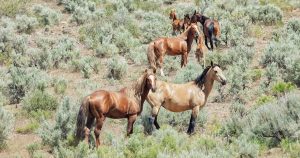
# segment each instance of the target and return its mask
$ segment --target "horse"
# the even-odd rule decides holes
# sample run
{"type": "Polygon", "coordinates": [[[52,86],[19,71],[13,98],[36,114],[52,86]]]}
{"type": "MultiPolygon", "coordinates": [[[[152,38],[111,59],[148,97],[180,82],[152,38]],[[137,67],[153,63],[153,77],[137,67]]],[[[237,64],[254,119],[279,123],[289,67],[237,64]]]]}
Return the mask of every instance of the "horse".
{"type": "Polygon", "coordinates": [[[219,22],[217,20],[213,20],[205,16],[200,14],[195,11],[192,17],[191,18],[191,22],[194,23],[199,22],[202,24],[203,28],[203,32],[205,36],[205,43],[206,47],[210,50],[212,50],[214,49],[213,42],[214,40],[216,47],[217,47],[220,42],[219,37],[220,39],[220,34],[221,34],[219,22]],[[211,48],[209,48],[207,41],[207,39],[209,39],[211,48]]]}
{"type": "Polygon", "coordinates": [[[215,80],[219,82],[223,85],[227,84],[226,83],[226,79],[219,65],[216,65],[211,62],[211,65],[206,67],[202,73],[193,81],[182,84],[178,84],[170,83],[162,81],[157,81],[156,84],[157,88],[156,92],[149,92],[146,99],[150,105],[152,109],[151,114],[149,121],[152,127],[155,126],[158,130],[160,127],[157,121],[157,117],[161,106],[170,111],[175,112],[182,112],[188,110],[192,110],[189,126],[187,132],[188,134],[192,134],[194,132],[195,124],[195,119],[196,119],[200,109],[204,107],[207,101],[207,99],[212,89],[215,80]]]}
{"type": "Polygon", "coordinates": [[[172,23],[173,33],[171,34],[176,35],[176,32],[183,33],[181,32],[185,31],[190,21],[190,18],[188,14],[185,15],[183,20],[181,19],[177,19],[176,13],[174,9],[172,10],[171,11],[169,15],[169,19],[172,19],[172,23]]]}
{"type": "Polygon", "coordinates": [[[133,125],[136,120],[137,116],[142,112],[143,108],[143,104],[147,95],[151,89],[152,92],[155,92],[156,88],[156,79],[155,72],[151,69],[146,69],[142,75],[138,79],[130,88],[124,88],[117,92],[103,90],[99,90],[92,93],[84,98],[80,107],[79,112],[77,116],[77,121],[76,136],[77,140],[85,139],[86,142],[89,143],[90,130],[95,119],[96,119],[96,126],[94,130],[96,141],[96,148],[100,145],[99,137],[101,129],[106,117],[114,119],[118,119],[127,118],[128,122],[127,127],[127,136],[133,133],[133,125]]]}
{"type": "Polygon", "coordinates": [[[197,45],[195,54],[198,62],[199,62],[200,65],[202,60],[203,64],[203,67],[205,67],[205,53],[206,49],[204,45],[204,38],[202,34],[200,35],[199,36],[196,42],[197,42],[197,45]]]}
{"type": "Polygon", "coordinates": [[[190,52],[192,43],[193,43],[193,39],[199,35],[200,33],[197,24],[193,23],[191,23],[189,27],[181,34],[176,37],[162,37],[155,40],[150,43],[148,47],[147,54],[149,64],[152,69],[156,70],[158,65],[160,69],[161,76],[165,76],[164,75],[162,67],[163,63],[163,58],[166,54],[169,55],[175,56],[176,55],[182,55],[181,66],[181,67],[186,66],[188,53],[190,52]]]}

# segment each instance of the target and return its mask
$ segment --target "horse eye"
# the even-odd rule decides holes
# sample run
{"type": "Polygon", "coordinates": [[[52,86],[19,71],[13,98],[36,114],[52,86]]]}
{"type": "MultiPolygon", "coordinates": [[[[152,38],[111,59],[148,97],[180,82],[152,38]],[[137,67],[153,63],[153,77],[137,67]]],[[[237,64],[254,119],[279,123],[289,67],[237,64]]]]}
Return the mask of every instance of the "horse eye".
{"type": "Polygon", "coordinates": [[[216,73],[217,73],[217,71],[213,71],[216,73]]]}

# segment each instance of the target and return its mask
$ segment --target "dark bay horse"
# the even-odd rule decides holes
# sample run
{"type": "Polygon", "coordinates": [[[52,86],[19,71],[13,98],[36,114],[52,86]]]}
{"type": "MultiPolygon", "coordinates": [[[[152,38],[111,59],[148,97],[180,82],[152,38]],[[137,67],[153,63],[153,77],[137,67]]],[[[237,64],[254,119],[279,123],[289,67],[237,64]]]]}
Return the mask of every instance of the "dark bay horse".
{"type": "Polygon", "coordinates": [[[148,60],[152,69],[156,70],[157,66],[160,68],[160,72],[163,77],[164,75],[162,67],[163,63],[163,58],[166,54],[174,56],[178,55],[182,55],[181,66],[181,67],[186,66],[187,62],[187,56],[191,49],[191,46],[195,37],[197,37],[200,33],[197,24],[193,23],[191,23],[189,27],[181,34],[175,37],[162,37],[155,40],[150,43],[148,47],[147,54],[148,60]]]}
{"type": "Polygon", "coordinates": [[[189,24],[190,20],[190,18],[188,14],[187,13],[184,17],[184,19],[177,19],[176,13],[174,9],[172,9],[169,15],[169,18],[172,19],[172,23],[173,35],[176,35],[176,32],[183,33],[181,32],[185,31],[189,24]]]}
{"type": "Polygon", "coordinates": [[[96,148],[100,145],[99,137],[101,129],[106,117],[115,119],[128,118],[127,132],[127,136],[133,133],[133,125],[138,115],[142,112],[145,99],[151,89],[153,93],[156,89],[156,77],[153,70],[147,68],[140,78],[129,88],[124,88],[118,92],[107,91],[105,90],[100,90],[96,91],[89,95],[84,98],[79,111],[77,118],[77,124],[76,137],[78,141],[84,138],[88,144],[89,140],[90,130],[95,119],[96,119],[96,126],[94,132],[96,140],[96,148]]]}
{"type": "Polygon", "coordinates": [[[193,81],[187,83],[181,84],[177,84],[169,83],[162,81],[157,81],[156,85],[158,89],[154,92],[149,92],[149,93],[146,99],[152,108],[150,120],[151,125],[156,127],[158,130],[160,127],[157,121],[157,116],[162,105],[164,108],[173,112],[182,112],[188,110],[192,110],[189,126],[187,132],[188,134],[192,134],[194,132],[195,122],[200,109],[204,107],[207,101],[207,99],[212,89],[215,80],[219,82],[223,85],[227,84],[226,83],[226,79],[219,65],[214,65],[211,61],[211,65],[205,68],[201,75],[200,75],[193,81]]]}
{"type": "Polygon", "coordinates": [[[205,44],[209,50],[213,50],[214,46],[213,45],[214,42],[217,48],[219,41],[220,43],[219,37],[220,39],[221,32],[219,23],[217,20],[213,20],[195,11],[192,17],[191,18],[191,22],[194,23],[199,22],[202,24],[203,28],[203,32],[205,36],[205,44]],[[207,42],[207,38],[210,42],[210,44],[211,48],[210,49],[207,42]]]}

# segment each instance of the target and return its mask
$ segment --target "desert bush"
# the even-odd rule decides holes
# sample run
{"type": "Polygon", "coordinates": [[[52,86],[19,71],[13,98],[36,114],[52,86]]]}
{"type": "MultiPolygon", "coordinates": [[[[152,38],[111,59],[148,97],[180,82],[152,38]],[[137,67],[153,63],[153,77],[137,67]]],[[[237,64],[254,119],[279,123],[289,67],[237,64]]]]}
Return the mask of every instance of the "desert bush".
{"type": "Polygon", "coordinates": [[[37,143],[34,143],[27,145],[26,148],[30,156],[31,157],[36,158],[38,157],[35,157],[35,154],[37,151],[38,150],[42,147],[39,146],[41,145],[37,143]]]}
{"type": "Polygon", "coordinates": [[[136,47],[131,50],[130,53],[127,54],[127,57],[133,61],[134,63],[139,64],[147,63],[148,62],[147,57],[145,51],[146,49],[147,51],[147,46],[149,45],[142,45],[137,47],[136,47]]]}
{"type": "Polygon", "coordinates": [[[75,7],[75,9],[72,15],[72,17],[71,21],[73,21],[80,25],[81,25],[91,20],[93,15],[92,14],[88,8],[75,7]]]}
{"type": "Polygon", "coordinates": [[[114,40],[113,40],[117,47],[118,47],[119,51],[119,53],[123,55],[131,52],[132,48],[136,47],[140,44],[138,40],[134,38],[132,38],[132,34],[126,29],[120,26],[117,32],[119,32],[115,34],[114,40]]]}
{"type": "Polygon", "coordinates": [[[286,27],[288,31],[298,32],[299,34],[300,28],[300,19],[294,19],[296,18],[289,20],[286,27]]]}
{"type": "Polygon", "coordinates": [[[127,69],[128,65],[126,60],[125,58],[120,56],[115,56],[117,57],[112,58],[107,62],[108,76],[110,78],[116,79],[119,80],[123,78],[126,74],[127,73],[127,69]]]}
{"type": "Polygon", "coordinates": [[[249,9],[247,14],[249,15],[253,23],[254,22],[261,22],[266,25],[272,25],[276,24],[280,22],[282,22],[283,13],[282,13],[281,9],[273,5],[267,4],[269,5],[261,6],[254,6],[247,8],[249,9]]]}
{"type": "Polygon", "coordinates": [[[145,44],[147,44],[149,43],[156,38],[161,37],[163,37],[168,35],[171,33],[169,20],[168,20],[166,16],[163,15],[156,12],[144,12],[139,11],[135,12],[135,14],[137,16],[137,20],[139,19],[143,19],[143,21],[139,26],[142,33],[143,31],[141,42],[145,44]]]}
{"type": "Polygon", "coordinates": [[[28,54],[31,58],[31,65],[35,66],[42,69],[54,68],[58,68],[62,66],[63,62],[65,64],[69,64],[71,61],[79,56],[79,52],[75,50],[75,40],[71,38],[66,37],[62,37],[58,39],[46,38],[40,38],[37,43],[37,44],[39,48],[37,49],[30,49],[28,54]]]}
{"type": "Polygon", "coordinates": [[[58,24],[61,14],[56,11],[48,7],[41,5],[34,5],[32,9],[34,13],[37,17],[38,20],[41,25],[51,25],[58,24]]]}
{"type": "Polygon", "coordinates": [[[187,66],[183,68],[176,72],[175,81],[174,79],[175,83],[184,83],[188,82],[193,81],[195,80],[197,76],[201,75],[201,74],[203,70],[203,68],[198,63],[194,62],[190,61],[192,62],[189,62],[187,66]]]}
{"type": "Polygon", "coordinates": [[[1,1],[0,10],[0,15],[10,16],[12,17],[19,13],[21,13],[25,11],[26,7],[31,1],[32,0],[8,0],[4,1],[1,1]]]}
{"type": "Polygon", "coordinates": [[[48,85],[48,81],[49,79],[47,74],[35,68],[25,68],[11,67],[9,71],[10,71],[10,81],[8,84],[8,91],[11,103],[19,103],[22,98],[24,97],[27,92],[37,88],[37,89],[44,90],[48,85]]]}
{"type": "Polygon", "coordinates": [[[17,15],[16,18],[16,25],[18,32],[24,32],[29,34],[37,27],[38,23],[37,19],[34,17],[29,17],[26,15],[17,15]]]}
{"type": "Polygon", "coordinates": [[[101,45],[96,48],[96,56],[99,57],[111,57],[117,54],[118,54],[119,50],[117,46],[115,44],[107,43],[102,43],[101,45]]]}
{"type": "Polygon", "coordinates": [[[73,13],[76,9],[76,7],[85,8],[91,10],[89,11],[94,11],[96,6],[95,1],[91,0],[58,0],[58,4],[61,5],[63,5],[65,9],[66,10],[71,13],[73,13]]]}
{"type": "Polygon", "coordinates": [[[73,71],[78,72],[76,71],[80,71],[83,75],[84,78],[90,78],[92,72],[98,73],[99,71],[99,64],[96,59],[95,57],[90,56],[86,56],[78,60],[73,60],[71,64],[73,71]]]}
{"type": "Polygon", "coordinates": [[[51,111],[56,109],[58,105],[58,102],[56,98],[44,91],[38,90],[34,91],[33,92],[26,95],[23,101],[23,107],[28,113],[32,112],[41,111],[51,111]]]}
{"type": "Polygon", "coordinates": [[[6,110],[2,107],[0,107],[0,121],[1,119],[0,124],[0,149],[1,149],[5,148],[6,144],[6,141],[11,133],[13,129],[14,125],[14,119],[13,114],[12,114],[8,111],[6,110]]]}
{"type": "Polygon", "coordinates": [[[76,114],[78,109],[79,108],[75,108],[74,104],[70,103],[70,101],[68,98],[64,98],[62,102],[58,107],[57,111],[56,112],[55,122],[51,123],[50,121],[44,120],[41,125],[40,129],[38,131],[39,136],[42,138],[42,142],[44,145],[48,145],[53,149],[58,148],[62,145],[63,145],[69,135],[73,135],[73,133],[72,133],[75,129],[76,114]]]}
{"type": "Polygon", "coordinates": [[[67,80],[65,79],[57,79],[59,80],[55,80],[54,83],[54,89],[55,93],[60,94],[64,94],[68,86],[67,84],[67,80]]]}
{"type": "Polygon", "coordinates": [[[237,115],[233,115],[223,127],[221,133],[230,138],[239,136],[243,133],[247,138],[252,139],[254,138],[266,142],[269,147],[277,146],[283,139],[291,139],[295,140],[300,138],[298,134],[299,130],[299,126],[298,122],[300,117],[299,116],[300,105],[297,98],[300,96],[296,94],[287,94],[276,102],[270,102],[260,106],[254,110],[249,112],[246,116],[241,117],[233,119],[231,118],[237,115]]]}

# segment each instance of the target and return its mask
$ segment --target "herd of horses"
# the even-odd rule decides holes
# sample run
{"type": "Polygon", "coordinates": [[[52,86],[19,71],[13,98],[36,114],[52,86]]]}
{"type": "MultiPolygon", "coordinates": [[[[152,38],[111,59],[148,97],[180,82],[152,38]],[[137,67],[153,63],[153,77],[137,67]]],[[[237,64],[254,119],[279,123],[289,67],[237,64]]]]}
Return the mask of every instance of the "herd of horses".
{"type": "Polygon", "coordinates": [[[157,66],[160,70],[161,75],[164,76],[162,68],[163,58],[166,55],[182,55],[181,66],[182,67],[187,65],[187,58],[192,46],[193,40],[197,42],[196,52],[196,56],[199,62],[204,55],[203,51],[204,41],[208,49],[213,49],[213,44],[218,45],[220,34],[220,26],[218,22],[207,17],[195,11],[191,18],[187,13],[183,20],[177,19],[175,10],[171,10],[170,17],[172,20],[173,34],[181,33],[174,37],[162,37],[155,40],[150,43],[148,48],[147,55],[150,66],[150,68],[145,70],[137,80],[131,87],[126,87],[117,92],[113,91],[101,90],[96,91],[84,98],[80,107],[77,117],[77,122],[76,137],[78,141],[83,139],[89,144],[90,131],[94,123],[95,125],[94,131],[96,142],[96,148],[100,145],[99,135],[106,117],[116,119],[127,118],[128,122],[127,127],[127,135],[133,134],[133,125],[137,118],[142,113],[144,101],[147,101],[151,107],[151,115],[148,120],[152,127],[159,129],[160,127],[158,123],[157,118],[161,106],[173,112],[182,112],[188,110],[192,110],[190,121],[187,133],[191,135],[194,131],[196,118],[200,110],[206,103],[213,86],[215,80],[224,85],[226,84],[226,79],[220,66],[211,62],[195,80],[181,84],[176,84],[157,80],[156,75],[157,66]],[[201,23],[203,27],[203,36],[198,28],[197,22],[201,23]],[[210,47],[208,47],[207,40],[210,40],[210,47]]]}

